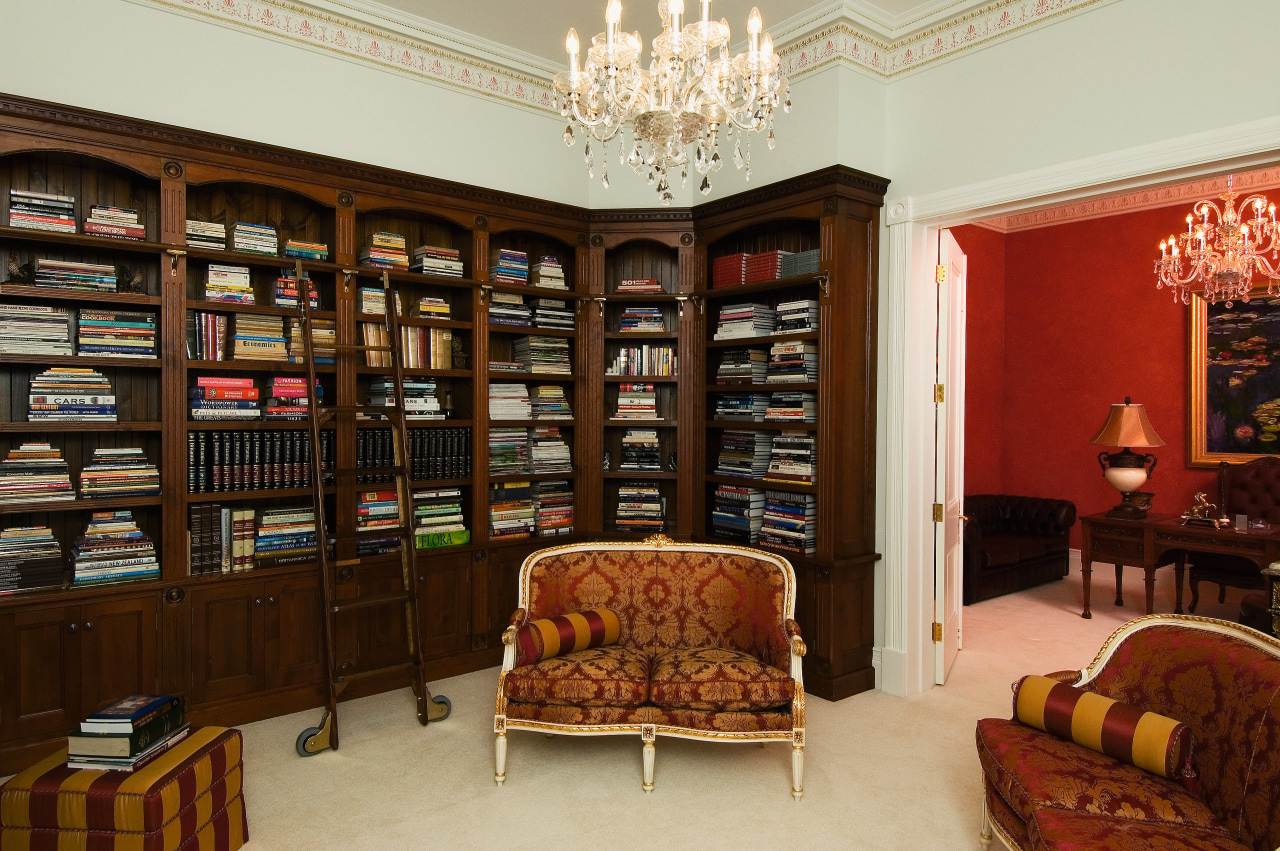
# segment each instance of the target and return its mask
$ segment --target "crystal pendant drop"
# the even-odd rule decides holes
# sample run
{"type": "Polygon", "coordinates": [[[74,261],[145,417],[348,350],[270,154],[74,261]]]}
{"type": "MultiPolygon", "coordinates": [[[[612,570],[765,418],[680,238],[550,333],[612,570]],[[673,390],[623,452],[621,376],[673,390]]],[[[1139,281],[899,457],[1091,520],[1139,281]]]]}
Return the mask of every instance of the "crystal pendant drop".
{"type": "Polygon", "coordinates": [[[713,153],[710,161],[712,170],[718,170],[722,163],[720,155],[719,155],[718,151],[713,153]]]}
{"type": "Polygon", "coordinates": [[[687,168],[683,168],[681,174],[682,187],[686,187],[688,180],[688,172],[687,168]]]}
{"type": "Polygon", "coordinates": [[[736,142],[734,147],[733,158],[735,166],[740,169],[744,167],[744,158],[740,143],[736,142]]]}
{"type": "Polygon", "coordinates": [[[648,175],[647,182],[646,180],[647,185],[653,185],[655,178],[655,173],[651,170],[648,175]]]}
{"type": "Polygon", "coordinates": [[[790,113],[791,109],[791,101],[789,96],[784,103],[784,112],[790,113]]]}
{"type": "Polygon", "coordinates": [[[602,166],[602,184],[603,188],[608,189],[610,185],[610,183],[607,170],[607,166],[602,166]]]}
{"type": "Polygon", "coordinates": [[[776,145],[775,135],[771,129],[768,134],[767,138],[767,142],[769,150],[774,150],[776,145]]]}
{"type": "Polygon", "coordinates": [[[575,138],[573,129],[571,125],[567,125],[563,137],[566,146],[571,146],[574,144],[575,138]]]}
{"type": "Polygon", "coordinates": [[[591,143],[587,141],[584,158],[588,171],[589,178],[594,177],[593,169],[594,165],[594,159],[590,144],[591,143]]]}
{"type": "Polygon", "coordinates": [[[643,164],[638,143],[636,143],[627,159],[627,164],[635,168],[643,164]]]}
{"type": "Polygon", "coordinates": [[[708,177],[704,177],[704,178],[700,186],[700,191],[703,195],[707,195],[711,190],[711,184],[708,177]]]}
{"type": "Polygon", "coordinates": [[[665,176],[659,181],[657,187],[657,191],[661,194],[667,194],[669,191],[669,185],[665,176]]]}

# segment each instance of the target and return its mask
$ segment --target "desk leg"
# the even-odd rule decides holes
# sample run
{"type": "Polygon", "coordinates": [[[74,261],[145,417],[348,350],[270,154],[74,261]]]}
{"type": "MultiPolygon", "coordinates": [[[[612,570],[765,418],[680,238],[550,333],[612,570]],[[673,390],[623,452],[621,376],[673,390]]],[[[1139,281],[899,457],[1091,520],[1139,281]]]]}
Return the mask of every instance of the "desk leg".
{"type": "Polygon", "coordinates": [[[1082,554],[1082,560],[1081,565],[1082,569],[1083,589],[1083,609],[1081,617],[1085,619],[1092,619],[1090,608],[1092,563],[1087,548],[1082,554]]]}
{"type": "Polygon", "coordinates": [[[1120,606],[1124,605],[1122,593],[1123,567],[1121,563],[1114,564],[1115,572],[1115,582],[1116,586],[1115,605],[1120,606]]]}
{"type": "Polygon", "coordinates": [[[1175,613],[1180,614],[1183,612],[1182,603],[1182,598],[1184,574],[1186,562],[1186,556],[1184,554],[1179,556],[1175,563],[1175,613]]]}
{"type": "Polygon", "coordinates": [[[1156,576],[1156,566],[1145,567],[1145,598],[1146,614],[1152,614],[1154,609],[1154,595],[1156,576]]]}

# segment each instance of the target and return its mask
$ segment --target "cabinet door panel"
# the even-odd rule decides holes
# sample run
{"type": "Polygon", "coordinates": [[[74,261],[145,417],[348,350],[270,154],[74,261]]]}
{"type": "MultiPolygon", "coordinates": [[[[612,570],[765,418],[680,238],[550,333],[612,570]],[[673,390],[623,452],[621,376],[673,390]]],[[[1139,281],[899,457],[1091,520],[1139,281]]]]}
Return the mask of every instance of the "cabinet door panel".
{"type": "Polygon", "coordinates": [[[470,572],[471,553],[458,553],[442,556],[432,556],[428,553],[418,553],[417,579],[420,635],[425,659],[470,650],[469,627],[471,601],[470,572]]]}
{"type": "Polygon", "coordinates": [[[212,701],[249,694],[264,688],[264,610],[263,587],[260,583],[192,590],[192,698],[196,703],[212,701]]]}
{"type": "Polygon", "coordinates": [[[132,694],[148,694],[158,692],[158,675],[156,651],[158,632],[156,599],[152,596],[133,600],[122,600],[81,607],[82,677],[83,705],[85,714],[91,713],[114,700],[132,694]]]}
{"type": "MultiPolygon", "coordinates": [[[[358,648],[355,667],[362,670],[399,663],[408,656],[405,609],[404,604],[389,604],[370,608],[361,608],[350,613],[358,622],[358,648]]],[[[399,592],[403,589],[403,579],[399,565],[373,567],[359,574],[359,594],[363,597],[399,592]]]]}
{"type": "Polygon", "coordinates": [[[5,682],[8,686],[0,696],[0,737],[7,739],[62,736],[75,729],[81,719],[79,613],[78,606],[21,612],[0,620],[0,644],[4,649],[5,682]]]}
{"type": "Polygon", "coordinates": [[[265,667],[268,687],[275,687],[322,681],[320,606],[318,580],[313,576],[266,582],[267,616],[267,630],[265,667]]]}

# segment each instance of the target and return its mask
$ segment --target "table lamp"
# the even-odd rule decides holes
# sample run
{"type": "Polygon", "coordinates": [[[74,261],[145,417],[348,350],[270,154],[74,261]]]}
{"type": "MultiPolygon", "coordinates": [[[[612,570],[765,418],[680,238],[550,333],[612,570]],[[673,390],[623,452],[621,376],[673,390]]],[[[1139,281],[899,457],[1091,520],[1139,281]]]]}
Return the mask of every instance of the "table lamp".
{"type": "Polygon", "coordinates": [[[1112,404],[1108,417],[1099,432],[1088,442],[1095,445],[1124,447],[1121,451],[1113,453],[1099,452],[1098,460],[1107,481],[1121,493],[1123,501],[1106,513],[1108,517],[1139,520],[1145,518],[1153,495],[1140,490],[1154,469],[1157,459],[1152,454],[1140,455],[1129,450],[1131,446],[1141,448],[1162,446],[1166,444],[1156,433],[1148,420],[1143,404],[1132,404],[1129,396],[1122,404],[1112,404]]]}

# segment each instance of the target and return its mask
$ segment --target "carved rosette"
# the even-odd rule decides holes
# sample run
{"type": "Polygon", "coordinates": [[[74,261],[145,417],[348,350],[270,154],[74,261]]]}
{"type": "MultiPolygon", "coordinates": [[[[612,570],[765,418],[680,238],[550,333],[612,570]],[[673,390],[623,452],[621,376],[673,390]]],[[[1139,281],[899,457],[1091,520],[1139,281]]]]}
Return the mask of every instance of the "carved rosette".
{"type": "Polygon", "coordinates": [[[351,207],[354,203],[354,196],[349,192],[339,192],[337,199],[338,206],[347,207],[351,207]]]}
{"type": "Polygon", "coordinates": [[[683,233],[680,237],[680,244],[683,246],[691,246],[694,242],[694,237],[692,233],[683,233]]]}
{"type": "Polygon", "coordinates": [[[474,220],[475,228],[481,230],[488,230],[489,222],[486,216],[481,215],[477,215],[474,220]]]}
{"type": "Polygon", "coordinates": [[[593,234],[590,238],[590,247],[597,248],[603,247],[604,243],[604,237],[600,234],[593,234]]]}
{"type": "Polygon", "coordinates": [[[163,173],[168,177],[172,179],[178,179],[182,177],[184,173],[183,165],[175,161],[167,161],[163,167],[163,173]]]}

